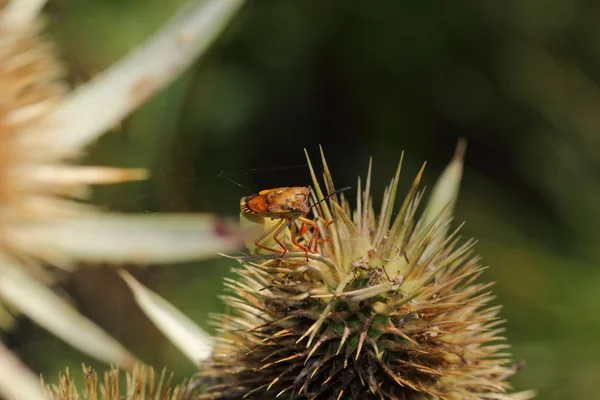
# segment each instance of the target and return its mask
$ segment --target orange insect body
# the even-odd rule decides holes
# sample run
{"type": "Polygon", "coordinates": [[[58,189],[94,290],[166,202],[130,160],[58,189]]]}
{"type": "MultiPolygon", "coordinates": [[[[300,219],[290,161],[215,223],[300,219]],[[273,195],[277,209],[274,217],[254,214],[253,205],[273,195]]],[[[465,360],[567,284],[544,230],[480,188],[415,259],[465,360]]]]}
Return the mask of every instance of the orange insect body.
{"type": "Polygon", "coordinates": [[[279,237],[286,227],[291,226],[292,230],[292,243],[306,253],[307,257],[311,244],[316,243],[319,229],[316,223],[309,219],[305,218],[310,211],[309,198],[311,191],[311,187],[283,187],[264,190],[254,195],[243,197],[240,202],[241,211],[267,218],[276,219],[281,219],[282,221],[271,228],[255,239],[254,244],[259,247],[269,251],[285,254],[288,250],[286,246],[281,242],[279,237]],[[297,243],[295,236],[295,225],[292,223],[297,219],[313,228],[313,235],[307,247],[297,243]],[[270,248],[259,243],[272,234],[276,243],[281,247],[281,250],[270,248]]]}
{"type": "Polygon", "coordinates": [[[280,187],[282,188],[269,189],[263,190],[257,194],[242,198],[240,204],[242,211],[274,219],[295,218],[302,216],[306,216],[310,210],[308,203],[308,197],[311,191],[311,187],[280,187]]]}

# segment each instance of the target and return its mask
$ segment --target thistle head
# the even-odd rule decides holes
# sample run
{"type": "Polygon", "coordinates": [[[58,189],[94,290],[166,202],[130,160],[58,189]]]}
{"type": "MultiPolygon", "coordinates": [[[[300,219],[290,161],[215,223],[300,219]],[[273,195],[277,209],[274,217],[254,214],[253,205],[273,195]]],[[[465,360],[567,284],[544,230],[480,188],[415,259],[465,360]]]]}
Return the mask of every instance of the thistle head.
{"type": "Polygon", "coordinates": [[[184,382],[178,384],[174,383],[174,377],[172,373],[168,373],[164,368],[159,374],[154,369],[136,365],[131,372],[122,373],[117,368],[113,368],[99,377],[97,371],[83,364],[83,387],[78,387],[75,380],[70,374],[69,369],[60,373],[56,384],[46,385],[42,380],[42,384],[47,399],[60,400],[78,400],[82,398],[88,399],[121,400],[125,395],[127,399],[136,400],[185,400],[195,398],[195,391],[184,382]],[[125,377],[125,386],[119,386],[123,377],[125,377]]]}
{"type": "Polygon", "coordinates": [[[323,156],[324,188],[318,181],[309,160],[314,189],[314,221],[319,228],[319,242],[310,248],[315,229],[301,230],[297,242],[312,249],[308,254],[292,248],[286,254],[265,254],[241,258],[236,280],[227,280],[226,287],[232,293],[224,298],[232,313],[218,316],[215,321],[219,332],[212,359],[200,374],[207,390],[204,398],[225,399],[248,398],[269,399],[281,396],[293,399],[503,399],[530,398],[532,393],[509,394],[511,388],[507,380],[516,370],[502,343],[503,322],[498,315],[500,307],[487,305],[493,298],[489,284],[477,282],[484,268],[473,251],[474,240],[461,241],[457,229],[450,230],[452,208],[459,184],[462,165],[462,146],[434,190],[433,198],[419,217],[417,212],[424,193],[417,191],[424,169],[419,171],[398,211],[394,207],[401,166],[384,192],[382,209],[376,216],[371,195],[371,165],[364,186],[359,178],[355,212],[342,194],[321,201],[336,188],[323,156]]]}

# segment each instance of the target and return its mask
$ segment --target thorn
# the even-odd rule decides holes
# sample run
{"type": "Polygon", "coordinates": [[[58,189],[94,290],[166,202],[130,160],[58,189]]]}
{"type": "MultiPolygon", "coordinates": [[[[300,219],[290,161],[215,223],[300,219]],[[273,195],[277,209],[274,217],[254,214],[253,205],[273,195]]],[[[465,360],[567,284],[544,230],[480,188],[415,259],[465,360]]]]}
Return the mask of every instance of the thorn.
{"type": "Polygon", "coordinates": [[[272,386],[278,381],[279,381],[280,378],[278,377],[274,379],[269,385],[266,389],[266,391],[269,391],[272,386]]]}
{"type": "Polygon", "coordinates": [[[358,360],[359,357],[361,352],[364,341],[367,335],[368,329],[374,317],[374,315],[365,320],[365,321],[362,332],[361,332],[355,360],[358,360]]]}
{"type": "MultiPolygon", "coordinates": [[[[331,302],[323,311],[316,322],[308,329],[310,330],[312,329],[307,345],[307,349],[310,346],[316,335],[319,329],[329,314],[333,306],[331,302]]],[[[308,332],[308,331],[298,340],[299,342],[308,332]]]]}
{"type": "Polygon", "coordinates": [[[312,379],[314,376],[318,371],[322,365],[318,365],[313,371],[310,376],[309,378],[312,379]]]}
{"type": "Polygon", "coordinates": [[[350,329],[346,326],[345,325],[344,330],[340,344],[336,353],[337,356],[341,350],[343,346],[350,334],[350,329]]]}
{"type": "Polygon", "coordinates": [[[310,351],[305,360],[304,365],[305,365],[317,349],[326,341],[330,339],[329,337],[324,337],[317,342],[310,351]]]}

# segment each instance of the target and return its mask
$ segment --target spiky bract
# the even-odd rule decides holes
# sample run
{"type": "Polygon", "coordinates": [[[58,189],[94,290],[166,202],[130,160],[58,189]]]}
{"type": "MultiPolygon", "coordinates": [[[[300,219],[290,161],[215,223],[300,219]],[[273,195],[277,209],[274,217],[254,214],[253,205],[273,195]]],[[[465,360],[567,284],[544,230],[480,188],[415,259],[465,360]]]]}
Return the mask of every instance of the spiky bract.
{"type": "Polygon", "coordinates": [[[83,388],[78,388],[68,369],[59,374],[58,384],[43,385],[48,399],[59,400],[78,400],[82,398],[88,400],[121,400],[125,398],[129,400],[184,400],[196,398],[195,392],[184,382],[177,385],[173,385],[173,373],[168,374],[164,368],[161,373],[157,374],[154,369],[140,366],[136,366],[131,373],[124,374],[126,379],[124,388],[120,387],[120,380],[124,376],[118,369],[114,368],[106,372],[99,378],[97,372],[91,368],[83,365],[84,383],[83,388]]]}
{"type": "MultiPolygon", "coordinates": [[[[392,223],[393,207],[401,167],[386,190],[380,215],[375,219],[370,192],[371,167],[363,193],[358,185],[357,209],[352,215],[348,201],[335,195],[317,207],[315,215],[334,223],[328,226],[321,223],[323,242],[318,253],[290,252],[279,258],[275,255],[245,257],[235,272],[239,279],[227,281],[226,286],[234,294],[224,298],[233,313],[219,316],[216,322],[221,331],[211,364],[202,369],[200,380],[206,383],[204,398],[225,399],[271,399],[278,397],[289,399],[509,399],[507,378],[515,372],[508,355],[501,350],[507,346],[496,342],[502,341],[498,306],[486,306],[493,296],[488,290],[490,284],[475,283],[483,268],[472,254],[473,240],[462,243],[456,231],[449,233],[450,213],[443,207],[435,218],[415,217],[422,195],[416,192],[423,170],[419,172],[392,223]]],[[[332,193],[335,187],[323,157],[326,192],[332,193]]],[[[311,167],[317,200],[324,195],[311,167]]]]}

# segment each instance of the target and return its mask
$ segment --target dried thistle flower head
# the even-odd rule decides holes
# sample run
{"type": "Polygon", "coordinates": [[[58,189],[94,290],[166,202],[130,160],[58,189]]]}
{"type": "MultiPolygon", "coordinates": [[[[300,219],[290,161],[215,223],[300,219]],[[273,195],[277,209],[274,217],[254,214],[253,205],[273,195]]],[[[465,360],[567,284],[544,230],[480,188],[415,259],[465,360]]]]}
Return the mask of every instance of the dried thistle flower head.
{"type": "MultiPolygon", "coordinates": [[[[129,368],[136,361],[134,356],[46,286],[57,278],[47,271],[70,270],[82,262],[141,263],[163,263],[193,260],[213,256],[214,251],[235,249],[244,239],[239,231],[214,215],[136,215],[105,212],[85,203],[92,185],[117,183],[145,178],[145,170],[79,165],[72,160],[85,153],[85,148],[176,77],[209,46],[241,5],[244,0],[212,0],[193,2],[146,43],[89,82],[70,92],[62,81],[63,70],[56,58],[52,46],[39,35],[43,25],[38,14],[44,5],[45,0],[0,0],[0,188],[0,323],[4,329],[11,325],[9,308],[20,312],[80,350],[106,362],[129,368]]],[[[36,377],[0,342],[0,393],[8,398],[43,399],[36,377]]]]}
{"type": "MultiPolygon", "coordinates": [[[[508,379],[517,370],[505,350],[508,345],[500,344],[503,320],[498,317],[500,307],[487,305],[493,298],[488,284],[476,282],[484,269],[473,252],[473,240],[462,242],[456,230],[449,232],[453,202],[458,189],[462,167],[462,147],[436,187],[433,197],[420,218],[416,213],[423,195],[417,189],[423,170],[419,172],[395,217],[394,204],[401,166],[384,193],[382,209],[376,218],[370,192],[371,166],[363,193],[358,182],[357,208],[353,213],[345,197],[336,195],[315,207],[315,222],[320,224],[321,241],[318,254],[291,251],[282,256],[277,254],[249,256],[241,259],[241,267],[236,269],[237,279],[227,281],[226,286],[233,294],[223,298],[233,313],[218,316],[215,323],[220,330],[211,361],[201,368],[199,381],[207,386],[202,398],[221,399],[272,399],[276,397],[295,399],[524,399],[532,397],[531,391],[511,395],[508,379]]],[[[317,200],[334,191],[333,180],[323,156],[325,188],[323,192],[310,165],[317,200]]],[[[306,231],[300,241],[305,245],[310,241],[312,232],[306,231]]]]}
{"type": "MultiPolygon", "coordinates": [[[[69,268],[68,257],[60,259],[65,255],[41,249],[35,243],[41,225],[92,213],[94,209],[77,201],[74,195],[87,193],[88,185],[120,182],[145,178],[144,170],[69,165],[62,152],[53,152],[45,135],[24,135],[31,129],[39,129],[45,116],[53,111],[63,99],[67,89],[61,80],[64,71],[54,56],[53,45],[38,37],[43,25],[38,19],[19,30],[6,34],[0,50],[0,89],[3,94],[0,105],[0,248],[4,257],[27,257],[49,261],[58,267],[69,268]]],[[[37,263],[30,263],[30,269],[35,269],[35,273],[42,275],[37,263]]]]}
{"type": "Polygon", "coordinates": [[[82,398],[89,400],[120,400],[124,398],[131,400],[183,400],[195,398],[195,391],[189,387],[185,381],[178,384],[173,384],[173,374],[163,369],[161,373],[157,374],[154,369],[136,365],[131,372],[122,373],[114,367],[99,377],[96,371],[82,364],[84,379],[83,388],[77,387],[75,380],[71,377],[68,369],[58,375],[58,384],[46,385],[42,379],[42,385],[45,390],[46,398],[54,400],[78,400],[82,398]],[[120,387],[120,382],[124,375],[126,384],[124,388],[120,387]]]}
{"type": "Polygon", "coordinates": [[[146,44],[93,80],[70,92],[63,82],[63,69],[55,56],[52,45],[39,36],[43,26],[37,14],[44,1],[14,1],[6,3],[0,10],[0,89],[3,94],[0,102],[0,257],[27,261],[32,273],[43,274],[37,264],[42,261],[67,270],[82,261],[123,263],[132,261],[145,263],[189,260],[198,256],[199,246],[208,246],[214,254],[216,242],[210,243],[210,239],[225,238],[230,231],[214,218],[190,220],[188,216],[176,217],[172,215],[162,221],[160,216],[135,216],[131,218],[122,214],[109,214],[81,201],[86,200],[92,185],[118,183],[146,178],[146,170],[76,165],[72,159],[85,154],[85,147],[125,117],[154,93],[177,76],[198,54],[207,47],[240,5],[241,0],[209,1],[189,7],[146,44]],[[203,237],[189,227],[199,224],[212,233],[203,237]],[[174,240],[175,249],[171,252],[170,239],[175,234],[180,240],[174,240]],[[165,230],[165,235],[152,238],[152,232],[165,230]]]}

